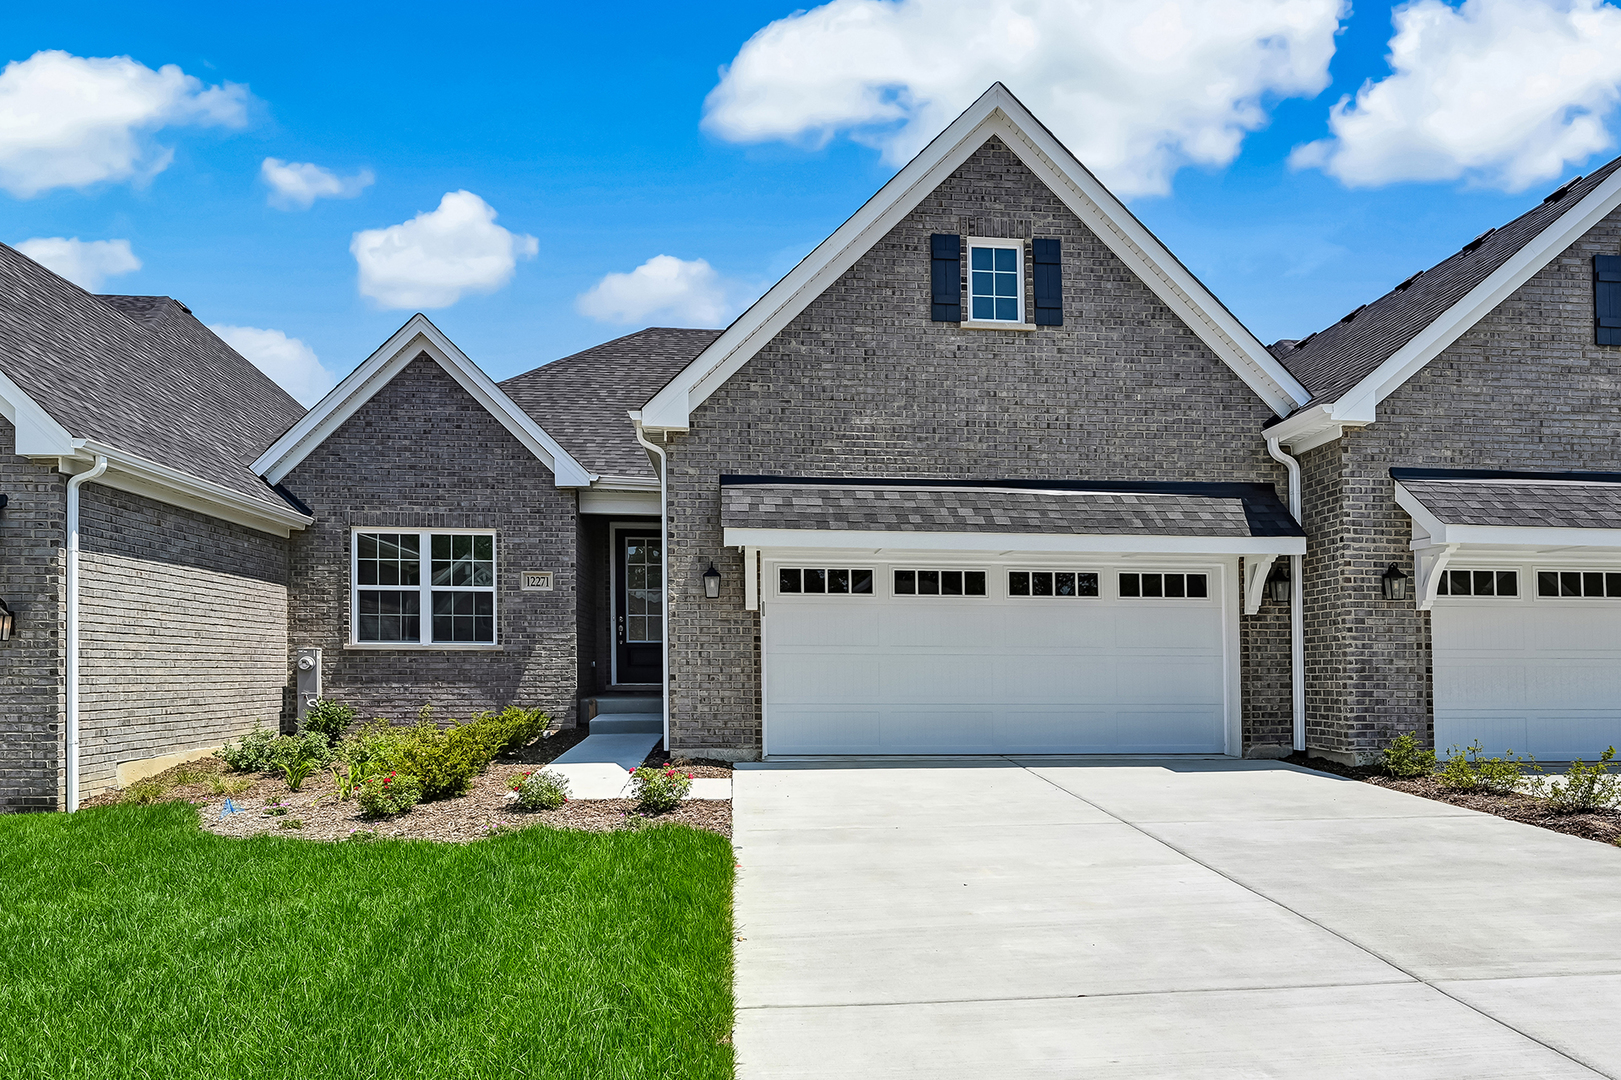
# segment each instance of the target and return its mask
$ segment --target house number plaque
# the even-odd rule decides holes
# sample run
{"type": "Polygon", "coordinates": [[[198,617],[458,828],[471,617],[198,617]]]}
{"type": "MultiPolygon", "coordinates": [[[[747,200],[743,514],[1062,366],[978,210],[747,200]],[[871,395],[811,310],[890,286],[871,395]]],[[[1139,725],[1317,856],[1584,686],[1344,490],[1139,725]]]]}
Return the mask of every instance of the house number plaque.
{"type": "Polygon", "coordinates": [[[521,585],[522,591],[554,591],[554,576],[552,571],[523,571],[521,585]]]}

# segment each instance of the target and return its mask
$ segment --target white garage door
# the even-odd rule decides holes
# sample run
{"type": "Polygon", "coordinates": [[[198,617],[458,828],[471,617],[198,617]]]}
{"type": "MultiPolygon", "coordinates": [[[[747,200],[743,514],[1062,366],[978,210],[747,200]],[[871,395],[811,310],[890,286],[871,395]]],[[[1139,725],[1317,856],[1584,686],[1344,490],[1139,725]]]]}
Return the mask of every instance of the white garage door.
{"type": "Polygon", "coordinates": [[[1455,562],[1446,574],[1432,612],[1435,739],[1441,753],[1479,741],[1490,755],[1511,750],[1547,761],[1592,760],[1609,745],[1621,746],[1621,567],[1600,570],[1530,564],[1478,568],[1455,562]]]}
{"type": "Polygon", "coordinates": [[[1226,742],[1227,660],[1222,566],[1161,568],[1084,565],[1034,567],[997,563],[943,567],[924,564],[768,562],[764,568],[765,747],[767,755],[1039,753],[1223,753],[1226,742]]]}

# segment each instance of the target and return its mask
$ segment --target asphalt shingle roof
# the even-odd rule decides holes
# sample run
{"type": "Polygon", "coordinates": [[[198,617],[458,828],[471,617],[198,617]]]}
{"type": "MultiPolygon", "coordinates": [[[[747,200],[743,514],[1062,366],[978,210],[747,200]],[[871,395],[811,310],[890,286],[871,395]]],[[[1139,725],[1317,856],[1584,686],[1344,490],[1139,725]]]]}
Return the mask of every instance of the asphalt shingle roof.
{"type": "Polygon", "coordinates": [[[184,306],[167,297],[94,296],[0,243],[0,369],[74,437],[97,441],[282,508],[287,504],[252,471],[250,462],[305,412],[286,392],[197,321],[184,306]]]}
{"type": "Polygon", "coordinates": [[[1621,473],[1554,473],[1496,472],[1472,470],[1391,469],[1391,475],[1442,522],[1451,525],[1570,528],[1621,529],[1621,473]]]}
{"type": "Polygon", "coordinates": [[[501,388],[588,470],[599,475],[656,479],[655,473],[626,413],[643,405],[719,336],[720,329],[648,328],[555,361],[500,383],[501,388]]]}
{"type": "Polygon", "coordinates": [[[1488,233],[1441,262],[1352,313],[1342,321],[1297,342],[1280,341],[1268,348],[1313,395],[1310,405],[1336,400],[1389,358],[1607,179],[1621,164],[1619,158],[1556,191],[1543,202],[1507,224],[1488,233]]]}
{"type": "Polygon", "coordinates": [[[856,531],[938,531],[1033,534],[1089,534],[1212,536],[1303,536],[1272,488],[1264,484],[1099,484],[1058,481],[989,481],[977,482],[743,477],[722,475],[722,523],[724,527],[856,531]]]}

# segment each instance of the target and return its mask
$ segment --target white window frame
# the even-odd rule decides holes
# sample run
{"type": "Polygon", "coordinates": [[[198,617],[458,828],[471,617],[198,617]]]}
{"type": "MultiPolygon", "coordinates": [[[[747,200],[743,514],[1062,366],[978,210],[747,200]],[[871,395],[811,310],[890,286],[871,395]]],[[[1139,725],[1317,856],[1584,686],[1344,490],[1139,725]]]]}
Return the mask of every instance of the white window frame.
{"type": "Polygon", "coordinates": [[[1102,599],[1105,586],[1106,571],[1097,568],[1055,567],[1041,567],[1020,565],[1007,567],[1004,573],[1004,591],[1008,599],[1015,601],[1081,600],[1089,601],[1102,599]],[[1077,575],[1091,574],[1097,577],[1098,593],[1089,597],[1078,593],[1068,596],[1055,593],[1037,596],[1033,591],[1029,594],[1016,595],[1012,593],[1010,576],[1015,573],[1046,574],[1073,573],[1077,575]]]}
{"type": "Polygon", "coordinates": [[[352,526],[350,541],[349,633],[345,648],[367,650],[452,651],[488,651],[501,649],[499,593],[501,546],[495,529],[427,529],[386,526],[352,526]],[[409,591],[410,588],[362,586],[358,579],[358,538],[360,534],[415,535],[419,537],[419,558],[421,566],[419,577],[419,641],[363,641],[359,639],[359,595],[362,590],[409,591]],[[439,591],[487,592],[492,598],[494,640],[490,642],[437,642],[432,640],[432,595],[434,588],[431,580],[432,538],[436,536],[471,536],[487,535],[492,538],[494,581],[490,586],[445,586],[439,591]]]}
{"type": "Polygon", "coordinates": [[[1527,591],[1522,584],[1522,593],[1527,593],[1530,598],[1541,603],[1579,604],[1585,606],[1596,603],[1621,602],[1621,597],[1584,595],[1580,596],[1545,596],[1541,594],[1539,574],[1544,573],[1591,573],[1610,574],[1621,572],[1621,566],[1597,566],[1573,564],[1558,564],[1553,566],[1534,564],[1531,569],[1531,588],[1527,591]]]}
{"type": "Polygon", "coordinates": [[[1118,567],[1111,572],[1111,585],[1114,591],[1113,599],[1135,603],[1141,602],[1156,603],[1207,603],[1213,600],[1210,580],[1213,575],[1209,571],[1202,569],[1169,569],[1158,567],[1118,567]],[[1127,573],[1141,576],[1145,574],[1166,575],[1171,574],[1180,575],[1185,578],[1190,575],[1203,576],[1206,580],[1206,595],[1202,597],[1168,597],[1164,596],[1152,597],[1140,596],[1128,597],[1120,593],[1119,577],[1127,573]]]}
{"type": "MultiPolygon", "coordinates": [[[[991,599],[994,576],[991,567],[981,564],[958,566],[949,566],[908,563],[893,563],[888,567],[886,587],[888,596],[906,601],[919,600],[930,602],[942,600],[967,600],[976,602],[991,599]],[[956,594],[937,593],[929,594],[919,592],[901,593],[895,590],[895,574],[901,572],[934,572],[941,573],[956,572],[965,574],[977,572],[985,575],[985,593],[976,595],[966,593],[956,594]]],[[[963,584],[966,591],[966,576],[963,584]]]]}
{"type": "Polygon", "coordinates": [[[1021,239],[979,237],[968,237],[966,243],[967,250],[966,254],[967,274],[965,296],[967,310],[961,325],[970,327],[991,328],[1006,328],[1022,326],[1026,324],[1025,241],[1021,239]],[[1017,305],[1018,313],[1016,320],[986,319],[973,318],[973,281],[972,254],[975,247],[986,248],[1013,249],[1016,254],[1017,305]]]}
{"type": "Polygon", "coordinates": [[[800,561],[775,565],[772,570],[773,581],[771,587],[774,595],[794,599],[833,597],[842,600],[855,600],[864,601],[879,595],[879,570],[864,562],[852,563],[848,562],[830,563],[825,560],[821,562],[800,561]],[[872,575],[872,588],[867,592],[792,592],[781,590],[781,571],[786,570],[798,570],[802,572],[807,569],[828,571],[835,570],[844,570],[853,574],[857,571],[864,571],[872,575]]]}
{"type": "MultiPolygon", "coordinates": [[[[1526,583],[1524,571],[1518,566],[1492,566],[1468,564],[1458,565],[1450,563],[1439,571],[1436,595],[1438,599],[1455,600],[1466,602],[1483,601],[1518,601],[1526,598],[1526,583]],[[1459,594],[1441,591],[1440,586],[1445,583],[1450,589],[1450,579],[1446,576],[1455,571],[1471,573],[1482,572],[1498,573],[1509,572],[1516,574],[1517,595],[1506,595],[1494,592],[1490,595],[1477,593],[1459,594]]],[[[1473,579],[1471,575],[1471,591],[1473,588],[1473,579]]],[[[1532,586],[1536,583],[1533,577],[1532,586]]],[[[1496,583],[1494,578],[1494,591],[1496,583]]]]}

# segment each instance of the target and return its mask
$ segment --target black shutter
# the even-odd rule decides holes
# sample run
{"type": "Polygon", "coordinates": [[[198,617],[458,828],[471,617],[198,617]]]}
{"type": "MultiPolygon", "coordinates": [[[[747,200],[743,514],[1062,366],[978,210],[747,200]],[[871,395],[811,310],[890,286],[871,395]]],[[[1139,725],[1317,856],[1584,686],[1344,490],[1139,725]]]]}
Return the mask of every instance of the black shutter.
{"type": "Polygon", "coordinates": [[[961,322],[961,237],[956,234],[932,234],[931,239],[931,279],[932,283],[931,320],[939,322],[961,322]]]}
{"type": "Polygon", "coordinates": [[[1621,345],[1621,256],[1595,255],[1594,260],[1594,299],[1596,330],[1596,343],[1603,345],[1621,345]]]}
{"type": "Polygon", "coordinates": [[[1058,239],[1038,239],[1033,240],[1034,321],[1037,326],[1063,326],[1062,300],[1061,244],[1058,239]]]}

